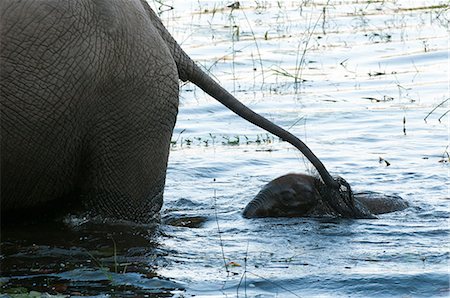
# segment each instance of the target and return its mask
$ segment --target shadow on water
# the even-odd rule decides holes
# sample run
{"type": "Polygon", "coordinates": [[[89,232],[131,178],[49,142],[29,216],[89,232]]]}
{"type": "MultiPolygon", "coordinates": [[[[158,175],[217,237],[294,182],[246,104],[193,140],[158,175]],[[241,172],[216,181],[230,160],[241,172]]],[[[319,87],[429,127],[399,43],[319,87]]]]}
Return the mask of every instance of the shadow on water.
{"type": "Polygon", "coordinates": [[[2,227],[1,236],[1,282],[0,295],[5,294],[11,296],[22,294],[34,294],[28,290],[44,293],[77,296],[112,294],[120,297],[146,295],[146,297],[173,297],[173,291],[183,287],[158,275],[156,268],[164,265],[167,252],[159,248],[161,233],[158,226],[148,227],[125,225],[112,225],[87,223],[78,218],[71,218],[61,222],[53,222],[39,223],[27,226],[21,225],[2,227]]]}

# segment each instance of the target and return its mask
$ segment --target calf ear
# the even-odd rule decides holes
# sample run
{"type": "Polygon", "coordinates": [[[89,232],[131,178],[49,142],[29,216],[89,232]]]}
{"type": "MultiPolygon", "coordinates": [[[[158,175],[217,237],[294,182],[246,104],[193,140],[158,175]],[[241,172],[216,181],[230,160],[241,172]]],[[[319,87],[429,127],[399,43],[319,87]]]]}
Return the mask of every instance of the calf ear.
{"type": "Polygon", "coordinates": [[[307,205],[316,204],[320,197],[317,190],[316,189],[314,184],[310,183],[304,183],[300,181],[295,183],[292,186],[292,191],[294,192],[295,200],[299,203],[297,204],[307,205]]]}

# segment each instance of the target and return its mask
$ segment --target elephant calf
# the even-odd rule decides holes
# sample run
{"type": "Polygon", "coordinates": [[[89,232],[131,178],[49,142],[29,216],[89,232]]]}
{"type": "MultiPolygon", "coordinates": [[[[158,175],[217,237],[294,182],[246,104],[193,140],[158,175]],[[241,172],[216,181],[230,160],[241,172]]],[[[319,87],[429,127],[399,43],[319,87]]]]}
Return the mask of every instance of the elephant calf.
{"type": "Polygon", "coordinates": [[[356,218],[375,218],[375,214],[380,214],[403,210],[410,205],[399,196],[391,195],[384,195],[373,192],[352,192],[349,188],[351,202],[341,202],[342,210],[336,210],[334,206],[330,206],[325,198],[327,189],[324,189],[323,184],[319,179],[305,174],[289,174],[277,178],[265,185],[252,201],[249,202],[243,212],[243,216],[247,218],[270,217],[299,217],[301,216],[310,217],[334,216],[338,217],[342,216],[344,210],[345,217],[356,218]],[[349,205],[354,206],[351,209],[349,205]]]}
{"type": "Polygon", "coordinates": [[[136,222],[150,222],[157,218],[162,204],[170,142],[178,110],[179,80],[192,82],[237,114],[294,145],[311,161],[328,187],[339,188],[339,183],[333,179],[320,161],[301,140],[246,107],[202,71],[182,50],[144,0],[0,0],[1,22],[0,30],[1,146],[1,210],[3,219],[16,210],[46,206],[51,209],[70,204],[81,204],[83,209],[103,217],[136,222]]]}

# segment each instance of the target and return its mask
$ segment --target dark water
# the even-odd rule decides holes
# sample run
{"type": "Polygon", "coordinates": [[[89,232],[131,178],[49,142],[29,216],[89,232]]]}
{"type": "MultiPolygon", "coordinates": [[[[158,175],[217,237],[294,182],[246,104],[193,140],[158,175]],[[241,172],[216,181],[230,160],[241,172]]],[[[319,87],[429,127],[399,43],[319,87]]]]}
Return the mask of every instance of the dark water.
{"type": "MultiPolygon", "coordinates": [[[[175,9],[160,13],[163,21],[188,53],[245,103],[303,139],[333,174],[344,176],[354,189],[401,195],[412,205],[404,211],[379,216],[378,220],[295,219],[242,219],[241,211],[265,183],[288,172],[314,173],[311,166],[289,145],[242,121],[190,84],[182,86],[180,110],[169,165],[162,226],[156,228],[143,227],[91,225],[78,218],[69,219],[66,223],[51,223],[2,231],[0,291],[6,296],[19,297],[16,293],[82,296],[201,297],[446,297],[450,296],[449,275],[449,220],[450,212],[449,175],[449,130],[448,101],[437,108],[449,95],[448,8],[445,1],[344,1],[337,3],[313,1],[240,2],[242,8],[231,11],[223,1],[164,1],[175,9]]],[[[155,8],[168,8],[151,1],[155,8]]]]}

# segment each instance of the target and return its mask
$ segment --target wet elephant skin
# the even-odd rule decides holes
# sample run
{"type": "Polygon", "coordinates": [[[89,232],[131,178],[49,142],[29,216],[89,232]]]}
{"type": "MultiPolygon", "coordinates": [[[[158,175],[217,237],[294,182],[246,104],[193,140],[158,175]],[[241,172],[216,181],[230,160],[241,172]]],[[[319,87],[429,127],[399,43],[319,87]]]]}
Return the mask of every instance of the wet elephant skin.
{"type": "Polygon", "coordinates": [[[300,139],[246,107],[204,72],[180,47],[145,0],[52,0],[34,1],[1,0],[0,48],[1,174],[1,221],[13,215],[28,217],[19,210],[41,207],[58,210],[56,202],[66,206],[69,198],[82,205],[83,209],[94,217],[143,223],[158,221],[163,198],[170,143],[178,111],[179,98],[179,80],[192,82],[239,116],[292,144],[312,163],[327,186],[331,188],[339,187],[322,163],[300,139]]]}
{"type": "MultiPolygon", "coordinates": [[[[303,174],[289,174],[277,178],[265,185],[252,201],[250,201],[243,211],[243,216],[247,218],[268,217],[328,216],[340,216],[340,214],[327,205],[320,192],[319,187],[322,183],[318,178],[303,174]]],[[[379,193],[365,191],[367,192],[356,192],[352,194],[354,205],[361,214],[366,214],[368,219],[374,215],[398,211],[408,208],[409,204],[399,196],[391,195],[384,195],[379,193]]]]}

